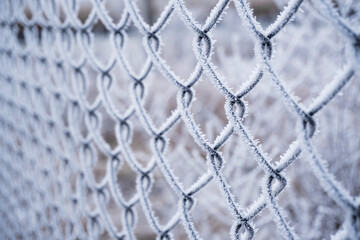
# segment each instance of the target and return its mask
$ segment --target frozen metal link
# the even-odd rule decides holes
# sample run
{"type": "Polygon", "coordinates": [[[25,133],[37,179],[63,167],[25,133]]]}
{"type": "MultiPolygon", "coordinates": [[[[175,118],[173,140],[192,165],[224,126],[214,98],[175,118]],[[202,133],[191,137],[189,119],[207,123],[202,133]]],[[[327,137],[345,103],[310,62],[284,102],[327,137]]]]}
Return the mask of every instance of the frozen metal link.
{"type": "Polygon", "coordinates": [[[352,197],[335,178],[317,152],[311,141],[316,129],[315,115],[327,105],[359,71],[360,55],[360,30],[352,25],[337,10],[330,0],[314,0],[312,4],[339,32],[347,41],[354,53],[353,59],[319,94],[311,106],[303,106],[289,90],[271,65],[274,48],[273,39],[289,24],[303,4],[304,0],[291,0],[273,23],[266,30],[256,21],[249,4],[246,0],[219,0],[202,26],[193,19],[183,0],[170,0],[152,26],[145,22],[134,0],[125,0],[119,22],[115,23],[107,12],[104,0],[89,0],[93,8],[83,23],[79,18],[79,0],[50,1],[44,0],[9,0],[0,2],[0,153],[0,181],[4,183],[0,189],[0,239],[99,239],[105,231],[114,239],[136,239],[137,205],[141,208],[158,239],[173,239],[172,230],[181,222],[190,239],[201,239],[201,233],[195,226],[190,213],[196,204],[196,194],[214,179],[233,218],[230,234],[232,239],[255,239],[255,227],[252,221],[266,206],[270,209],[281,232],[286,239],[295,239],[299,238],[286,219],[275,197],[286,188],[287,180],[282,174],[298,157],[303,150],[310,155],[308,160],[322,186],[332,199],[345,209],[347,216],[345,223],[352,235],[360,239],[360,197],[352,197]],[[297,118],[300,125],[295,142],[290,145],[277,166],[263,151],[242,122],[247,109],[243,99],[264,78],[270,79],[278,89],[284,103],[297,118]],[[231,1],[235,3],[238,14],[254,39],[258,64],[253,75],[235,92],[228,87],[211,59],[214,40],[211,33],[223,15],[231,1]],[[254,159],[265,173],[262,195],[246,210],[242,210],[230,189],[231,183],[222,172],[226,160],[219,150],[235,132],[253,155],[254,159]],[[185,188],[170,166],[164,153],[169,142],[165,135],[180,121],[185,124],[188,132],[205,154],[208,168],[190,187],[185,188]],[[187,79],[182,79],[174,73],[161,56],[161,32],[175,13],[194,35],[193,48],[197,63],[187,79]],[[194,87],[204,74],[225,98],[225,111],[228,122],[214,142],[210,143],[192,115],[191,106],[195,99],[194,87]],[[157,69],[177,90],[177,107],[160,126],[156,126],[144,106],[144,97],[147,91],[145,84],[152,69],[157,69]],[[179,202],[176,213],[164,224],[160,224],[149,197],[155,180],[153,173],[157,167],[177,195],[179,202]],[[130,23],[134,24],[143,37],[143,47],[148,55],[139,72],[135,72],[124,52],[130,23]],[[145,166],[139,162],[131,145],[133,130],[132,121],[136,116],[141,122],[141,126],[149,137],[152,151],[145,166]],[[109,92],[114,84],[113,69],[118,65],[123,70],[131,87],[125,95],[130,102],[124,112],[118,109],[109,92]],[[94,39],[93,27],[100,20],[108,32],[114,53],[103,64],[93,51],[94,39]],[[136,175],[136,193],[129,199],[124,198],[117,176],[125,161],[136,175]],[[117,145],[113,148],[107,142],[101,132],[104,117],[114,119],[117,145]],[[88,65],[96,72],[97,94],[91,103],[88,99],[90,82],[86,74],[88,65]],[[106,174],[98,181],[93,170],[99,159],[99,152],[106,156],[106,174]],[[106,206],[111,198],[121,210],[121,228],[113,219],[106,206]],[[19,27],[23,28],[23,39],[18,38],[19,27]],[[76,60],[71,56],[74,50],[80,51],[76,60]],[[26,7],[32,15],[30,20],[24,13],[26,7]],[[65,15],[65,20],[61,20],[60,5],[65,15]]]}

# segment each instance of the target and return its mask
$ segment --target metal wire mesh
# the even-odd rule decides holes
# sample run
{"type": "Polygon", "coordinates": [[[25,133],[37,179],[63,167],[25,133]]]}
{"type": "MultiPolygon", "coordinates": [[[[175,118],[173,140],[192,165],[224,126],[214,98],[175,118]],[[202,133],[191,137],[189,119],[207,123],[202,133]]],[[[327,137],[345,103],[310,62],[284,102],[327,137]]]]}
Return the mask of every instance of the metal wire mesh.
{"type": "MultiPolygon", "coordinates": [[[[202,233],[194,224],[192,212],[197,195],[211,182],[215,182],[232,217],[233,226],[229,230],[232,239],[256,239],[256,228],[252,220],[268,207],[281,234],[288,239],[299,238],[284,216],[284,211],[280,208],[277,197],[285,188],[288,180],[283,172],[298,159],[302,151],[307,153],[306,160],[328,196],[344,209],[346,215],[342,228],[334,235],[333,239],[360,239],[360,225],[359,196],[353,197],[332,174],[314,147],[311,140],[316,130],[315,115],[324,109],[354,76],[360,65],[360,36],[358,26],[350,21],[350,13],[338,12],[339,7],[326,0],[314,0],[305,10],[316,11],[334,27],[346,41],[348,61],[344,67],[339,67],[339,72],[318,94],[312,104],[305,107],[289,89],[273,68],[274,38],[296,19],[299,10],[305,4],[303,0],[291,0],[266,30],[255,20],[252,10],[245,0],[221,0],[217,2],[203,25],[198,24],[182,0],[169,1],[154,24],[148,25],[144,20],[135,2],[131,0],[125,0],[120,19],[117,23],[113,21],[101,0],[91,0],[92,10],[84,22],[78,18],[79,1],[19,1],[1,1],[0,43],[1,81],[0,106],[0,143],[1,151],[0,228],[0,239],[99,239],[105,231],[112,239],[137,239],[136,226],[139,213],[134,209],[139,206],[157,239],[172,239],[174,230],[181,223],[189,239],[201,239],[202,233]],[[279,95],[292,116],[297,119],[296,139],[281,156],[280,161],[274,164],[243,123],[248,107],[243,99],[258,85],[262,84],[264,78],[272,81],[279,95]],[[235,91],[228,87],[211,58],[214,39],[211,34],[216,25],[222,18],[231,1],[235,4],[240,21],[246,25],[247,33],[253,37],[257,65],[252,75],[235,91]],[[239,144],[245,144],[253,155],[252,159],[264,173],[261,195],[245,210],[238,204],[233,192],[239,190],[231,187],[234,183],[227,180],[222,171],[225,163],[221,149],[234,134],[240,138],[239,144]],[[194,141],[202,150],[208,169],[188,187],[184,187],[184,179],[179,178],[169,164],[165,151],[169,144],[168,133],[181,121],[194,141]],[[160,37],[172,15],[177,15],[193,34],[193,51],[196,57],[196,64],[193,71],[187,79],[183,79],[175,74],[166,63],[160,52],[163,46],[160,37]],[[215,142],[210,142],[194,118],[191,106],[196,101],[194,87],[205,75],[225,100],[226,126],[216,134],[215,142]],[[146,82],[154,68],[176,88],[176,106],[167,119],[157,126],[145,107],[146,82]],[[164,223],[160,223],[149,196],[156,180],[153,172],[158,169],[177,196],[178,202],[177,211],[164,223]],[[128,38],[131,23],[142,35],[146,59],[139,70],[131,65],[124,51],[128,38]],[[93,30],[98,21],[102,23],[108,33],[112,45],[108,46],[113,54],[103,64],[92,50],[95,40],[93,30]],[[146,157],[145,163],[139,160],[133,146],[134,125],[139,125],[148,137],[151,150],[146,157]],[[130,198],[123,197],[124,186],[118,182],[117,175],[124,165],[124,161],[136,175],[136,190],[130,198]],[[111,131],[115,133],[116,138],[111,145],[102,133],[102,129],[109,118],[115,123],[111,131]],[[109,93],[119,79],[115,77],[115,68],[120,68],[127,84],[117,88],[115,94],[109,93]],[[105,172],[100,179],[93,171],[102,153],[105,172]],[[90,93],[90,85],[94,85],[87,73],[89,65],[95,73],[96,93],[90,93]],[[114,98],[117,94],[126,98],[125,110],[120,110],[114,98]],[[108,204],[114,204],[122,211],[110,212],[108,204]],[[26,16],[24,9],[31,13],[31,17],[26,16]],[[111,215],[120,216],[116,221],[111,215]],[[130,89],[124,88],[129,83],[130,89]]],[[[150,94],[167,94],[162,89],[156,87],[150,94]]]]}

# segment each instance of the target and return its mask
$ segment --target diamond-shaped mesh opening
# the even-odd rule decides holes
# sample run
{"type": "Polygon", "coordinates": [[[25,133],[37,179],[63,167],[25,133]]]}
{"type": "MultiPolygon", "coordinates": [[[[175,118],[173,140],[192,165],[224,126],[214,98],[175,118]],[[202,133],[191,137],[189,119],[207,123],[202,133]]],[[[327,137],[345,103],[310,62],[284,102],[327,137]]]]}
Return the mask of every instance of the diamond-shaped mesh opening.
{"type": "Polygon", "coordinates": [[[359,123],[358,77],[359,71],[359,3],[355,1],[331,1],[327,0],[305,1],[228,0],[118,1],[106,0],[26,1],[5,1],[0,3],[0,124],[0,190],[0,239],[230,239],[313,239],[334,238],[359,239],[358,195],[359,149],[358,127],[359,123]]]}

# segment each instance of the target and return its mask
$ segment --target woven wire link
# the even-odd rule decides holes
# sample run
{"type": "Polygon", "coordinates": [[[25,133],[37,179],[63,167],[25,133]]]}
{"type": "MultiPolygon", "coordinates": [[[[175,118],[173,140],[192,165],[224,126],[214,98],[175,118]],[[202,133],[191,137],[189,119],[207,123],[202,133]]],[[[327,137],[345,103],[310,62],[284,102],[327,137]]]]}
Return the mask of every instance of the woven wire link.
{"type": "Polygon", "coordinates": [[[287,186],[287,179],[283,173],[304,152],[308,153],[306,159],[328,196],[344,209],[346,216],[343,228],[335,235],[333,239],[360,239],[360,196],[352,197],[328,169],[326,163],[317,152],[311,140],[316,130],[315,115],[327,106],[360,69],[360,34],[358,26],[350,23],[345,15],[340,15],[332,2],[325,0],[313,0],[311,6],[339,32],[348,45],[351,59],[323,89],[311,105],[305,107],[289,89],[273,68],[274,39],[296,16],[301,7],[305,4],[303,0],[291,0],[271,25],[266,30],[255,20],[252,10],[245,0],[219,0],[202,26],[196,22],[183,0],[170,1],[152,26],[144,21],[135,1],[125,0],[119,22],[114,23],[101,0],[91,0],[92,10],[84,23],[78,19],[78,1],[17,0],[13,1],[1,1],[0,6],[0,77],[1,81],[0,100],[1,109],[0,114],[0,178],[2,183],[0,191],[1,239],[99,239],[105,230],[113,239],[136,239],[135,227],[137,222],[136,206],[140,206],[149,225],[159,239],[173,239],[173,230],[181,222],[189,239],[202,239],[201,233],[194,224],[192,213],[197,193],[214,180],[223,195],[222,201],[227,205],[233,222],[230,232],[231,239],[255,239],[256,235],[253,219],[266,208],[270,209],[281,234],[287,239],[300,239],[285,217],[276,198],[287,186]],[[243,122],[248,107],[243,98],[265,79],[271,80],[277,89],[277,93],[298,122],[297,139],[290,145],[277,164],[263,151],[243,122]],[[255,43],[256,60],[258,64],[255,71],[243,85],[235,91],[229,88],[211,60],[214,40],[211,32],[222,18],[231,1],[235,4],[237,12],[255,43]],[[265,173],[262,186],[262,194],[246,211],[236,202],[231,184],[222,172],[225,160],[220,150],[233,135],[238,136],[252,154],[253,158],[265,173]],[[188,132],[205,155],[208,170],[189,187],[185,188],[170,166],[164,153],[170,141],[165,136],[179,122],[183,122],[188,132]],[[194,35],[193,48],[197,63],[189,78],[183,79],[172,71],[161,56],[161,32],[175,13],[194,35]],[[195,120],[190,107],[195,100],[194,87],[202,76],[206,76],[224,98],[227,123],[214,142],[209,141],[195,120]],[[145,84],[152,69],[157,69],[177,90],[177,107],[159,127],[145,109],[144,97],[147,91],[145,84]],[[167,182],[178,197],[178,210],[166,224],[160,224],[149,196],[155,179],[153,174],[156,169],[160,170],[167,182]],[[143,46],[147,56],[140,71],[136,72],[129,62],[124,52],[128,34],[128,27],[132,22],[143,37],[143,46]],[[131,145],[134,117],[139,118],[143,130],[148,136],[152,152],[146,165],[140,163],[131,145]],[[99,20],[109,32],[113,53],[104,64],[90,48],[95,44],[92,29],[99,20]],[[113,76],[113,69],[120,66],[131,86],[129,91],[122,90],[130,102],[125,111],[118,109],[109,92],[117,79],[113,76]],[[125,161],[137,175],[136,193],[129,199],[125,198],[117,181],[117,174],[125,161]],[[115,121],[116,146],[112,148],[101,133],[105,116],[115,121]],[[106,156],[106,174],[99,182],[92,170],[98,159],[98,151],[106,156]],[[90,81],[86,72],[87,64],[97,72],[96,85],[98,93],[91,102],[88,98],[90,81]],[[111,218],[107,205],[111,198],[121,210],[121,227],[111,218]],[[75,60],[70,54],[76,46],[81,47],[79,57],[75,60]],[[27,18],[23,12],[27,5],[33,17],[27,18]],[[92,191],[93,206],[89,206],[88,191],[92,191]],[[23,28],[23,41],[18,36],[20,27],[23,28]],[[61,14],[65,14],[65,20],[61,20],[61,14]]]}

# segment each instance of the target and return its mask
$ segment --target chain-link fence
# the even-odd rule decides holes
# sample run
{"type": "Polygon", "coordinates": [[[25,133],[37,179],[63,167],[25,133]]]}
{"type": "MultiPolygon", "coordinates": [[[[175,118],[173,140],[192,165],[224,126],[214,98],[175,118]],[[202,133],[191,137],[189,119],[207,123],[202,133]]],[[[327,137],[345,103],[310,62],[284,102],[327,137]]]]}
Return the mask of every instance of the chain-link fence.
{"type": "Polygon", "coordinates": [[[175,0],[169,1],[126,0],[122,1],[35,0],[0,1],[0,151],[0,239],[277,239],[281,236],[287,239],[360,239],[359,181],[360,158],[358,78],[360,66],[360,5],[358,1],[292,0],[285,4],[279,0],[262,5],[259,1],[249,5],[246,0],[192,1],[175,0]]]}

